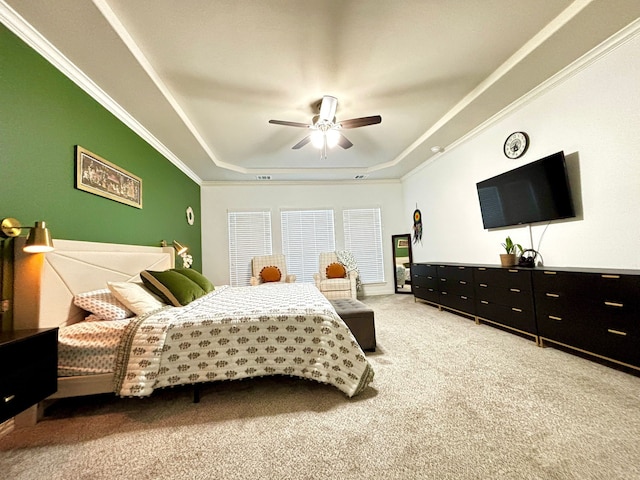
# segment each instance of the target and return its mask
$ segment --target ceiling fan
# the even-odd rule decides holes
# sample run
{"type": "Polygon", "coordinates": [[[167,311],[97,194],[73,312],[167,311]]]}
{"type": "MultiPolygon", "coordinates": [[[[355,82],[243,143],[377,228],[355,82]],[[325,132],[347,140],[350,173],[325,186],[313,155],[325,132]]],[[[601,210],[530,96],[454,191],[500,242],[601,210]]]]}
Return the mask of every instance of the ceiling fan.
{"type": "Polygon", "coordinates": [[[311,129],[313,131],[292,147],[292,149],[299,149],[311,142],[317,148],[322,150],[321,158],[326,159],[327,153],[327,149],[338,145],[344,149],[351,148],[354,144],[342,134],[339,130],[355,128],[381,123],[382,120],[380,115],[356,118],[337,122],[335,117],[338,101],[336,97],[325,95],[322,99],[319,106],[319,114],[314,116],[311,124],[297,122],[277,120],[269,120],[269,123],[288,126],[311,129]]]}

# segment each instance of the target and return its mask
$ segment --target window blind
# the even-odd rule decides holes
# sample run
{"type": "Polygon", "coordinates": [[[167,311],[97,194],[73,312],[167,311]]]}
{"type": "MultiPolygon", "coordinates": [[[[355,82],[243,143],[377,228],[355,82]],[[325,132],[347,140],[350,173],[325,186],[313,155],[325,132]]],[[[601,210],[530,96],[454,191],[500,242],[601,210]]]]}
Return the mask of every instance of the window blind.
{"type": "Polygon", "coordinates": [[[281,210],[282,234],[282,248],[286,259],[288,272],[296,275],[299,282],[314,282],[313,274],[318,272],[318,262],[320,252],[335,251],[334,210],[281,210]]]}
{"type": "Polygon", "coordinates": [[[245,286],[250,284],[251,273],[251,261],[254,256],[267,255],[272,254],[271,211],[266,211],[244,212],[228,212],[229,255],[230,281],[230,286],[245,286]]]}
{"type": "Polygon", "coordinates": [[[351,251],[357,261],[362,284],[384,282],[384,269],[381,222],[381,208],[368,208],[366,209],[348,209],[343,211],[343,219],[345,243],[345,249],[351,251]]]}

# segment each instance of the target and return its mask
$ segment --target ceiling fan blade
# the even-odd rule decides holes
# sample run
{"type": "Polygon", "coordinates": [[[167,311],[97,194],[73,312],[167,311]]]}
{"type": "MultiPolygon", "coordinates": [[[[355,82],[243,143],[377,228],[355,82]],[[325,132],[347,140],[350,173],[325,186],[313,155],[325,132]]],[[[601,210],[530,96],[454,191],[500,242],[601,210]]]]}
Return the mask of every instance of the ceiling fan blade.
{"type": "Polygon", "coordinates": [[[381,123],[382,119],[380,115],[376,115],[374,116],[364,117],[346,120],[339,122],[339,123],[343,129],[356,128],[381,123]]]}
{"type": "Polygon", "coordinates": [[[288,126],[305,128],[310,128],[310,125],[308,124],[297,122],[288,121],[274,120],[269,120],[269,122],[267,123],[288,126]]]}
{"type": "Polygon", "coordinates": [[[292,147],[292,149],[300,149],[311,141],[311,137],[312,136],[308,135],[292,147]]]}
{"type": "Polygon", "coordinates": [[[344,136],[345,135],[340,134],[337,144],[344,149],[347,149],[353,146],[353,143],[344,136]]]}
{"type": "Polygon", "coordinates": [[[336,97],[330,96],[323,96],[320,108],[319,119],[323,121],[332,122],[335,116],[338,102],[336,97]]]}

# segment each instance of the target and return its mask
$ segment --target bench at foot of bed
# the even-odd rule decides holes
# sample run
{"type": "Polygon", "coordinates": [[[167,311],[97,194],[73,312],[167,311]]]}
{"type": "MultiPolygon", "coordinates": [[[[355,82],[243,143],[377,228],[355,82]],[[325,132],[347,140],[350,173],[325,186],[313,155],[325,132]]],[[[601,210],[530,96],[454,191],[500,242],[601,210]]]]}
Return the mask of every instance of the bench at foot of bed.
{"type": "Polygon", "coordinates": [[[374,311],[363,303],[357,300],[349,298],[343,299],[335,299],[330,301],[336,311],[341,318],[347,325],[363,350],[368,351],[376,351],[376,342],[374,318],[374,311]]]}

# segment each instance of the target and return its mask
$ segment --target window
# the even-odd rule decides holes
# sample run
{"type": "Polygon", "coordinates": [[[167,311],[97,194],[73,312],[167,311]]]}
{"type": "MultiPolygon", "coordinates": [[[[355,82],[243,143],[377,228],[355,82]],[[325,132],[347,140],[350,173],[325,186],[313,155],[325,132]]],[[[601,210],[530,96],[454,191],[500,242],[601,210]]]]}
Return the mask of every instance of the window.
{"type": "Polygon", "coordinates": [[[281,213],[283,254],[286,258],[288,273],[295,274],[298,282],[314,282],[313,274],[318,272],[318,263],[320,252],[335,251],[335,239],[333,210],[288,210],[281,213]]]}
{"type": "Polygon", "coordinates": [[[370,208],[368,209],[351,209],[343,211],[343,217],[345,244],[345,249],[351,251],[357,261],[361,280],[363,284],[384,282],[384,270],[381,222],[381,208],[370,208]]]}
{"type": "Polygon", "coordinates": [[[257,212],[228,212],[229,253],[230,281],[231,286],[245,286],[250,284],[251,272],[251,260],[255,256],[272,254],[271,217],[271,211],[259,211],[257,212]]]}

